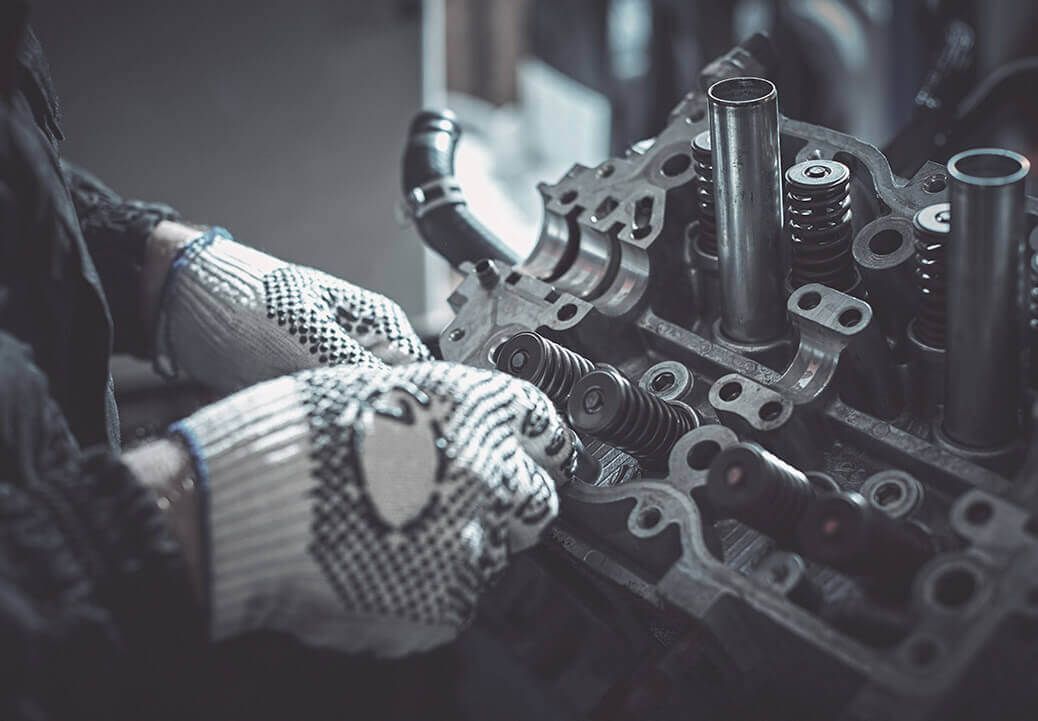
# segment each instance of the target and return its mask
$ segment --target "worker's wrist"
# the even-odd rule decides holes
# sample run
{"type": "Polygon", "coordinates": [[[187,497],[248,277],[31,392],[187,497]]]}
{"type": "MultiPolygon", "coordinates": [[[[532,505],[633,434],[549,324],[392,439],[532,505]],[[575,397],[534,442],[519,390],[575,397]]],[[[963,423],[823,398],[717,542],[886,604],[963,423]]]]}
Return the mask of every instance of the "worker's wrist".
{"type": "Polygon", "coordinates": [[[162,295],[164,285],[172,264],[185,246],[202,235],[206,229],[200,226],[194,226],[179,222],[164,220],[157,224],[147,240],[144,260],[141,273],[141,306],[142,319],[147,328],[154,329],[162,295]]]}
{"type": "Polygon", "coordinates": [[[195,596],[202,603],[205,599],[205,561],[197,475],[189,452],[177,438],[156,440],[133,449],[123,455],[123,462],[134,474],[140,483],[151,490],[169,528],[171,534],[179,543],[195,596]]]}

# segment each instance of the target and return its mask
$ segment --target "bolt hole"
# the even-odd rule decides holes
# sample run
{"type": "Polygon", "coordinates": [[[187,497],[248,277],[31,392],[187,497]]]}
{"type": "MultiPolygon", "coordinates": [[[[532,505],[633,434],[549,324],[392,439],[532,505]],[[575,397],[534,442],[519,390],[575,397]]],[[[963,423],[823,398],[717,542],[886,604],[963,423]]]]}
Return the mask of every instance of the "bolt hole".
{"type": "Polygon", "coordinates": [[[881,507],[891,506],[901,500],[904,495],[904,490],[899,482],[893,481],[886,481],[877,486],[873,492],[873,498],[876,504],[881,507]]]}
{"type": "Polygon", "coordinates": [[[821,294],[815,291],[810,291],[800,296],[797,302],[798,307],[804,310],[809,310],[818,306],[821,301],[821,294]]]}
{"type": "Polygon", "coordinates": [[[718,442],[711,440],[705,440],[697,443],[692,447],[688,453],[686,458],[688,466],[694,470],[702,471],[708,469],[714,459],[720,452],[721,448],[718,442]]]}
{"type": "Polygon", "coordinates": [[[968,506],[965,512],[965,518],[971,525],[980,526],[986,524],[991,518],[993,514],[993,509],[989,502],[983,501],[975,501],[968,506]]]}
{"type": "Polygon", "coordinates": [[[938,648],[935,642],[929,639],[923,638],[913,642],[910,648],[910,658],[913,664],[922,667],[932,664],[936,659],[938,655],[938,648]]]}
{"type": "Polygon", "coordinates": [[[506,283],[510,285],[514,285],[518,283],[521,279],[522,275],[517,272],[511,272],[506,278],[506,283]]]}
{"type": "Polygon", "coordinates": [[[668,158],[661,166],[661,171],[664,176],[672,178],[680,175],[688,170],[691,166],[692,160],[688,154],[677,154],[668,158]]]}
{"type": "Polygon", "coordinates": [[[563,321],[568,321],[577,315],[577,306],[571,303],[564,304],[558,311],[557,316],[558,320],[563,321]]]}
{"type": "Polygon", "coordinates": [[[563,204],[569,204],[575,201],[578,196],[578,192],[574,190],[569,190],[562,194],[559,201],[563,204]]]}
{"type": "Polygon", "coordinates": [[[726,402],[731,402],[738,398],[742,393],[743,389],[740,383],[735,381],[731,381],[723,385],[719,391],[719,397],[726,402]]]}
{"type": "Polygon", "coordinates": [[[652,529],[660,523],[662,519],[662,513],[657,507],[651,507],[642,511],[639,515],[637,521],[638,526],[644,530],[652,529]]]}
{"type": "Polygon", "coordinates": [[[614,174],[615,168],[611,163],[607,163],[598,169],[597,174],[599,178],[607,178],[614,174]]]}
{"type": "Polygon", "coordinates": [[[960,608],[970,601],[977,589],[977,579],[975,574],[965,568],[958,567],[944,571],[939,575],[934,583],[934,598],[940,605],[951,609],[960,608]]]}
{"type": "Polygon", "coordinates": [[[652,380],[650,384],[651,389],[657,393],[663,392],[673,387],[676,381],[676,376],[667,370],[656,375],[652,380]]]}
{"type": "Polygon", "coordinates": [[[461,328],[458,328],[451,331],[448,337],[450,341],[456,342],[464,338],[465,334],[465,330],[461,328]]]}
{"type": "Polygon", "coordinates": [[[873,236],[869,241],[868,245],[870,250],[875,254],[879,256],[884,256],[892,254],[901,248],[904,242],[904,238],[902,234],[896,230],[892,229],[888,229],[880,232],[873,236]]]}
{"type": "Polygon", "coordinates": [[[856,308],[851,308],[843,311],[838,318],[839,322],[843,327],[850,328],[859,324],[863,317],[862,312],[856,308]]]}
{"type": "Polygon", "coordinates": [[[761,419],[765,421],[772,421],[778,418],[782,414],[783,406],[780,402],[774,401],[769,401],[760,407],[758,414],[761,419]]]}
{"type": "Polygon", "coordinates": [[[930,194],[934,194],[939,193],[946,189],[947,185],[947,177],[943,174],[934,174],[924,179],[921,185],[923,191],[930,194]]]}
{"type": "Polygon", "coordinates": [[[652,227],[648,225],[644,226],[639,226],[634,228],[632,232],[632,236],[636,239],[641,240],[648,236],[652,232],[652,227]]]}

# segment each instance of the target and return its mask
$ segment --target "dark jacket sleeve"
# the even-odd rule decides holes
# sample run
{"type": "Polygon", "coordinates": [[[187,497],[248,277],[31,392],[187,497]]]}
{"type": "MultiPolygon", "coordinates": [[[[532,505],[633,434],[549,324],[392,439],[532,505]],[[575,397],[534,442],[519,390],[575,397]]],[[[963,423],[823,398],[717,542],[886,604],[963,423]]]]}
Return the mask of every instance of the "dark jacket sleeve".
{"type": "Polygon", "coordinates": [[[147,239],[156,225],[163,220],[177,220],[180,216],[172,207],[163,204],[124,199],[94,175],[63,160],[62,169],[69,187],[84,239],[101,281],[113,320],[115,353],[128,353],[144,358],[150,357],[153,341],[150,328],[140,317],[140,280],[147,239]]]}
{"type": "Polygon", "coordinates": [[[191,717],[190,702],[204,642],[203,624],[191,594],[179,549],[170,536],[153,496],[114,455],[104,449],[82,451],[76,444],[26,345],[0,330],[0,678],[0,719],[99,719],[191,717]]]}

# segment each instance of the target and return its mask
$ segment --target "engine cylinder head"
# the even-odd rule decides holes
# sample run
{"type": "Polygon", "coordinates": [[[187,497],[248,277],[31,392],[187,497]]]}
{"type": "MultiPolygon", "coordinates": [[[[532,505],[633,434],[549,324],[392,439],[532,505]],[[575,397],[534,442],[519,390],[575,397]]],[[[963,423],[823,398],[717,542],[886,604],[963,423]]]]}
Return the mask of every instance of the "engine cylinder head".
{"type": "Polygon", "coordinates": [[[576,353],[534,332],[524,331],[513,336],[499,347],[495,355],[495,364],[498,370],[531,383],[540,389],[558,406],[567,400],[575,382],[595,369],[592,362],[576,353]]]}
{"type": "Polygon", "coordinates": [[[711,464],[707,479],[707,496],[713,509],[720,514],[740,521],[772,538],[781,546],[789,548],[794,545],[798,522],[815,496],[815,488],[805,474],[757,445],[750,443],[739,443],[723,450],[711,464]]]}
{"type": "Polygon", "coordinates": [[[916,257],[915,275],[919,287],[921,300],[913,328],[918,339],[930,347],[943,350],[945,346],[947,319],[946,294],[947,278],[947,245],[950,229],[950,203],[937,203],[926,207],[917,212],[913,220],[916,257]]]}
{"type": "Polygon", "coordinates": [[[717,237],[714,192],[714,176],[710,134],[708,130],[700,133],[692,140],[692,151],[696,176],[696,203],[698,208],[700,248],[706,253],[717,257],[717,237]]]}
{"type": "Polygon", "coordinates": [[[567,403],[568,416],[574,428],[608,444],[621,449],[638,459],[648,468],[658,469],[665,468],[670,450],[681,436],[698,426],[698,420],[692,410],[684,406],[664,401],[636,385],[613,368],[599,367],[581,378],[573,387],[567,403]]]}
{"type": "Polygon", "coordinates": [[[850,187],[850,169],[841,162],[826,160],[808,160],[790,167],[785,174],[786,186],[786,209],[792,255],[791,284],[794,289],[809,283],[821,283],[842,292],[848,292],[858,284],[858,275],[853,262],[850,187]]]}

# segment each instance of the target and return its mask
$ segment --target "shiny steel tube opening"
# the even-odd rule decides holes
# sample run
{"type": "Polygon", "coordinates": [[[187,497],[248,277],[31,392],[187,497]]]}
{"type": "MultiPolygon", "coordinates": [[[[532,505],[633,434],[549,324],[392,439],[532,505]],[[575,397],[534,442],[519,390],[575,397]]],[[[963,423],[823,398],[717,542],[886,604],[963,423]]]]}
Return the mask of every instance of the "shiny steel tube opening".
{"type": "Polygon", "coordinates": [[[714,173],[714,187],[721,310],[720,330],[723,337],[742,344],[766,343],[778,339],[785,331],[785,305],[782,288],[786,270],[782,239],[783,215],[777,93],[774,84],[763,78],[741,77],[719,81],[708,89],[709,115],[714,173]]]}
{"type": "Polygon", "coordinates": [[[944,433],[952,442],[974,449],[997,449],[1011,444],[1019,438],[1022,395],[1019,268],[1023,254],[1025,207],[1025,180],[1031,163],[1023,156],[1008,150],[983,148],[965,151],[949,159],[948,166],[951,221],[947,257],[947,320],[944,433]]]}

